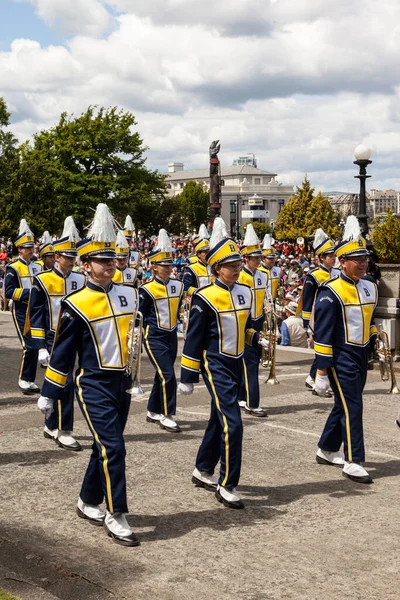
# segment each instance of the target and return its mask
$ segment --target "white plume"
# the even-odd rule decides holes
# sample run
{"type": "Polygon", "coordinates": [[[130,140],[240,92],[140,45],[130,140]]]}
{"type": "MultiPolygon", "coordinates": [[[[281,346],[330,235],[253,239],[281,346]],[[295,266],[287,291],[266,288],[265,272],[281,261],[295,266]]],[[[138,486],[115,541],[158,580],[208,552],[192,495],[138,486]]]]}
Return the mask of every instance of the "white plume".
{"type": "Polygon", "coordinates": [[[246,231],[244,240],[243,245],[246,246],[254,246],[259,244],[260,242],[258,237],[254,229],[254,226],[250,223],[246,226],[246,231]]]}
{"type": "Polygon", "coordinates": [[[343,241],[356,241],[360,237],[361,233],[359,222],[356,216],[350,215],[347,219],[344,230],[343,241]]]}
{"type": "Polygon", "coordinates": [[[205,224],[201,224],[198,233],[198,237],[200,240],[205,239],[210,239],[210,236],[208,232],[207,228],[205,224]]]}
{"type": "Polygon", "coordinates": [[[123,231],[119,230],[117,233],[116,242],[116,247],[119,248],[129,248],[129,245],[125,235],[123,231]]]}
{"type": "Polygon", "coordinates": [[[81,239],[80,236],[78,229],[77,229],[72,216],[68,216],[65,220],[64,222],[64,226],[61,238],[68,237],[70,241],[78,242],[81,239]]]}
{"type": "Polygon", "coordinates": [[[41,243],[42,245],[51,243],[52,241],[52,239],[49,232],[47,231],[45,231],[42,236],[41,239],[41,243]]]}
{"type": "Polygon", "coordinates": [[[322,228],[318,228],[315,233],[313,244],[313,248],[315,249],[323,243],[324,241],[328,239],[328,235],[324,232],[322,228]]]}
{"type": "Polygon", "coordinates": [[[88,234],[88,238],[90,238],[94,241],[109,242],[115,242],[116,238],[116,226],[112,215],[107,205],[103,203],[99,203],[96,209],[96,212],[94,218],[89,227],[88,234]]]}
{"type": "Polygon", "coordinates": [[[127,215],[126,219],[125,220],[124,229],[130,231],[134,231],[135,229],[132,219],[130,215],[127,215]]]}
{"type": "Polygon", "coordinates": [[[25,219],[21,219],[19,228],[19,232],[18,234],[19,236],[25,234],[33,236],[33,234],[30,228],[25,219]]]}
{"type": "Polygon", "coordinates": [[[274,242],[274,241],[270,234],[268,233],[266,234],[265,235],[263,241],[263,248],[264,250],[268,250],[271,249],[274,242]]]}
{"type": "Polygon", "coordinates": [[[212,234],[210,240],[210,249],[214,248],[222,239],[228,237],[226,227],[224,220],[220,217],[216,217],[214,221],[212,234]]]}
{"type": "Polygon", "coordinates": [[[157,246],[156,245],[155,250],[159,250],[163,252],[172,252],[172,244],[168,234],[165,229],[161,229],[159,230],[157,246]]]}

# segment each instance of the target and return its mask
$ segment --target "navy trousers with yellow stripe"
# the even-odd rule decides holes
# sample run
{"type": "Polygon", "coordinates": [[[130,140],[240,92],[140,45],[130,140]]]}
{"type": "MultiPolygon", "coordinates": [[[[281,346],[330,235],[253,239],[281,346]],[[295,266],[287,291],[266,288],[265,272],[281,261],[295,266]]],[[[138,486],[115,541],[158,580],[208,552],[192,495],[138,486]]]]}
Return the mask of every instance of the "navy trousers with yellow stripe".
{"type": "Polygon", "coordinates": [[[34,382],[36,377],[38,354],[38,350],[34,349],[32,345],[32,340],[30,330],[24,335],[25,322],[26,320],[27,304],[16,303],[13,307],[12,314],[18,336],[23,348],[23,353],[19,375],[19,378],[25,381],[34,382]]]}
{"type": "Polygon", "coordinates": [[[58,400],[54,402],[54,411],[49,418],[45,419],[45,424],[49,429],[53,430],[57,429],[65,431],[73,431],[74,415],[74,381],[72,371],[68,375],[66,387],[60,390],[60,395],[58,400]]]}
{"type": "Polygon", "coordinates": [[[213,474],[218,461],[220,461],[220,471],[219,484],[231,490],[238,485],[241,467],[243,427],[238,401],[240,392],[243,369],[241,358],[235,359],[218,360],[205,356],[202,367],[202,375],[211,397],[211,409],[210,418],[196,458],[196,467],[201,471],[213,474]]]}
{"type": "Polygon", "coordinates": [[[78,401],[84,417],[94,438],[92,452],[81,489],[80,496],[83,502],[95,505],[101,504],[105,498],[107,508],[111,513],[128,512],[126,488],[125,459],[126,454],[123,433],[128,417],[131,396],[125,392],[132,382],[123,372],[93,371],[81,370],[76,379],[76,390],[78,401]]]}
{"type": "Polygon", "coordinates": [[[177,331],[164,333],[159,330],[154,333],[151,330],[145,334],[144,338],[145,347],[149,358],[156,370],[153,387],[148,402],[148,411],[159,414],[168,415],[175,415],[176,411],[176,398],[177,386],[174,365],[177,353],[177,331]]]}
{"type": "Polygon", "coordinates": [[[343,443],[344,447],[345,460],[351,462],[364,462],[365,454],[362,417],[363,409],[362,395],[366,380],[367,368],[367,352],[357,366],[345,357],[341,357],[334,368],[328,370],[329,379],[334,395],[334,406],[329,416],[318,444],[322,450],[333,452],[338,451],[343,443]]]}
{"type": "Polygon", "coordinates": [[[259,371],[260,360],[261,356],[261,348],[255,348],[246,344],[244,352],[244,374],[241,393],[241,399],[245,400],[248,407],[251,408],[258,408],[260,405],[259,371]]]}

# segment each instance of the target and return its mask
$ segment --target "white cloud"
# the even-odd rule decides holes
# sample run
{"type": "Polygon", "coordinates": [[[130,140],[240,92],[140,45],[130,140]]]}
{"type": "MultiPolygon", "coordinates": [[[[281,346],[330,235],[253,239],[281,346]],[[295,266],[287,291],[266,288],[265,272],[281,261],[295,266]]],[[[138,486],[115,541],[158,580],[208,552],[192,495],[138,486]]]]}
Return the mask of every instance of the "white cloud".
{"type": "Polygon", "coordinates": [[[149,164],[163,171],[171,160],[182,160],[189,169],[206,165],[208,145],[212,139],[221,138],[221,160],[227,165],[239,154],[255,151],[260,167],[278,173],[285,182],[308,171],[316,187],[357,189],[357,181],[353,179],[352,150],[361,140],[374,146],[372,170],[376,181],[397,180],[386,168],[397,169],[400,126],[400,91],[399,37],[400,7],[396,0],[386,0],[384,12],[373,0],[339,0],[329,4],[322,0],[228,0],[219,3],[194,0],[153,0],[147,3],[128,0],[97,1],[31,0],[42,18],[75,34],[65,46],[42,48],[36,40],[14,40],[9,52],[0,53],[0,78],[5,99],[13,109],[13,130],[23,137],[40,128],[52,126],[64,110],[78,114],[90,104],[118,105],[135,113],[144,142],[150,146],[149,164]],[[105,8],[123,13],[113,17],[105,8]]]}
{"type": "Polygon", "coordinates": [[[92,36],[96,36],[101,34],[112,26],[113,21],[111,15],[106,9],[101,1],[97,0],[25,0],[30,2],[34,7],[37,14],[41,18],[49,25],[54,26],[63,33],[68,34],[83,34],[92,36]]]}

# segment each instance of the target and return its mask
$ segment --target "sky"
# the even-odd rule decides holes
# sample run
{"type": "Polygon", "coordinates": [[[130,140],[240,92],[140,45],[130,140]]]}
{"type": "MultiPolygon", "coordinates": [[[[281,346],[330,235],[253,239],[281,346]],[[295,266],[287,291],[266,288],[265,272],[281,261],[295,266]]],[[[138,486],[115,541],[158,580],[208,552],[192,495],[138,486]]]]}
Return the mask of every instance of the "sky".
{"type": "Polygon", "coordinates": [[[316,190],[358,192],[353,150],[361,142],[373,149],[368,189],[400,189],[400,3],[395,0],[243,0],[0,0],[0,91],[12,115],[10,128],[21,142],[41,130],[55,126],[63,110],[78,117],[89,105],[116,106],[134,113],[138,129],[147,147],[147,167],[166,173],[168,162],[184,162],[186,170],[207,167],[210,141],[221,139],[220,162],[229,166],[237,156],[255,153],[260,168],[277,174],[280,183],[299,186],[306,172],[316,190]]]}

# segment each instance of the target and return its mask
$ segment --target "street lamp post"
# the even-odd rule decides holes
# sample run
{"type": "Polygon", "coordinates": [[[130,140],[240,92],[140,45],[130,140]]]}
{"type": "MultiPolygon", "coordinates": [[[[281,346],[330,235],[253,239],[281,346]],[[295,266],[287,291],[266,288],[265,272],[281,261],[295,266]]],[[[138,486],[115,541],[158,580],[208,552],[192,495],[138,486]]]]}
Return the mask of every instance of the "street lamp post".
{"type": "Polygon", "coordinates": [[[355,148],[354,153],[355,159],[354,164],[359,165],[359,175],[354,177],[360,179],[359,205],[357,217],[360,223],[361,232],[364,238],[366,238],[368,231],[368,217],[366,213],[366,189],[365,185],[366,179],[370,177],[366,171],[367,166],[372,163],[370,157],[372,153],[371,149],[361,143],[355,148]]]}
{"type": "Polygon", "coordinates": [[[236,213],[235,217],[236,221],[235,225],[236,235],[236,239],[239,240],[240,238],[240,204],[241,198],[240,194],[237,194],[235,205],[236,213]]]}

